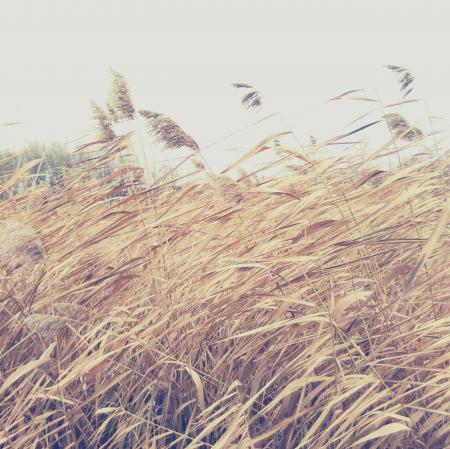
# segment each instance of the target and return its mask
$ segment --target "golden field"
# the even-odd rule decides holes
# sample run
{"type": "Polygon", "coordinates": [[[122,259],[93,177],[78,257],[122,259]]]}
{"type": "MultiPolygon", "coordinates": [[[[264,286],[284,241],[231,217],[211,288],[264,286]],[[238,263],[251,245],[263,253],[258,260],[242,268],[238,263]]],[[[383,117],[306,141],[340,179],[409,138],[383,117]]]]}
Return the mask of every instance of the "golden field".
{"type": "Polygon", "coordinates": [[[301,149],[272,144],[280,136],[269,136],[246,153],[241,163],[271,150],[277,156],[270,176],[241,172],[240,176],[213,175],[197,156],[198,147],[187,160],[198,159],[184,175],[164,174],[149,184],[138,183],[143,170],[113,163],[128,146],[128,136],[120,136],[95,146],[99,151],[82,164],[67,170],[55,185],[37,184],[13,195],[9,193],[39,161],[20,167],[0,188],[1,237],[0,330],[0,448],[66,448],[226,448],[243,449],[450,448],[450,313],[449,154],[445,152],[408,162],[402,155],[405,147],[427,145],[403,138],[410,130],[402,130],[365,158],[319,157],[327,141],[301,149]],[[373,163],[388,154],[398,155],[398,165],[390,170],[375,170],[373,163]],[[92,174],[107,163],[114,169],[100,179],[92,174]]]}

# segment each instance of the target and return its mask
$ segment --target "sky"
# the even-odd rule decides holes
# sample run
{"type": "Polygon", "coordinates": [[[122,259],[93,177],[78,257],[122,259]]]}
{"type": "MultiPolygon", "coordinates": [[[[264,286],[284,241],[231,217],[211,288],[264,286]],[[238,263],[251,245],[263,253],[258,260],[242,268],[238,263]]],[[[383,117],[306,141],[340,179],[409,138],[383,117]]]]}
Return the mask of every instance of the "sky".
{"type": "Polygon", "coordinates": [[[448,57],[450,5],[449,0],[370,0],[145,0],[33,0],[0,0],[0,123],[20,121],[18,126],[0,127],[0,149],[18,149],[28,140],[68,142],[83,136],[91,129],[90,100],[103,104],[109,87],[111,67],[122,73],[128,81],[136,107],[165,113],[172,117],[204,147],[272,112],[280,113],[259,129],[209,148],[208,159],[219,165],[224,162],[224,154],[235,155],[268,133],[288,127],[293,130],[302,142],[310,135],[326,138],[342,131],[352,119],[370,109],[366,102],[327,102],[330,98],[350,89],[367,89],[363,94],[388,103],[400,99],[396,79],[384,66],[391,64],[406,66],[415,76],[413,97],[427,100],[413,104],[408,112],[420,124],[429,110],[431,115],[450,118],[450,63],[448,57]],[[265,102],[262,112],[246,111],[239,103],[240,93],[229,85],[234,82],[250,83],[262,92],[265,102]]]}

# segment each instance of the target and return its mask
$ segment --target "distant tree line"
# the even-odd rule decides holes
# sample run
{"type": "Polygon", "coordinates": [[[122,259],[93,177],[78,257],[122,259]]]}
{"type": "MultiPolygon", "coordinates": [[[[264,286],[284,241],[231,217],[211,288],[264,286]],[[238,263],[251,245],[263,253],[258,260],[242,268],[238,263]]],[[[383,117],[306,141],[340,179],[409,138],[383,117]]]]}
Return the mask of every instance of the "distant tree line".
{"type": "Polygon", "coordinates": [[[21,151],[3,150],[0,151],[0,185],[5,183],[15,172],[29,162],[36,160],[40,160],[37,164],[30,169],[26,177],[22,181],[15,185],[10,193],[13,194],[20,192],[34,184],[38,184],[47,183],[52,185],[58,181],[63,175],[64,169],[74,166],[74,157],[64,144],[57,142],[52,142],[46,143],[33,141],[27,143],[21,151]]]}
{"type": "MultiPolygon", "coordinates": [[[[74,152],[69,150],[63,143],[57,142],[46,142],[30,141],[20,151],[4,150],[0,150],[0,186],[16,173],[18,169],[30,162],[35,160],[39,160],[27,173],[25,177],[8,190],[8,192],[0,193],[0,200],[11,194],[15,195],[34,185],[54,185],[64,177],[65,170],[72,168],[87,168],[86,174],[94,179],[100,179],[114,172],[114,168],[108,162],[97,167],[93,170],[89,169],[91,162],[90,155],[82,152],[74,152]]],[[[119,187],[125,183],[125,180],[121,177],[113,182],[112,187],[119,187]]],[[[97,151],[92,151],[92,160],[98,157],[97,151]]],[[[123,196],[127,193],[120,193],[115,196],[123,196]]]]}

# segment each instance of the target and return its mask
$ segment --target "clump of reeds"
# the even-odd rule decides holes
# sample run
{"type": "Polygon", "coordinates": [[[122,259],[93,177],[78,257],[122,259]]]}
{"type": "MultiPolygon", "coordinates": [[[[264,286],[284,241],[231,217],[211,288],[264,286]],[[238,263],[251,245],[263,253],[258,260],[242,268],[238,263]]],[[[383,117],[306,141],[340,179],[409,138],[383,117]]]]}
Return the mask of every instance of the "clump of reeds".
{"type": "MultiPolygon", "coordinates": [[[[277,167],[276,175],[257,170],[239,171],[239,179],[232,180],[227,169],[220,178],[204,181],[188,176],[168,195],[159,195],[157,190],[175,185],[176,180],[162,178],[144,191],[129,191],[111,201],[119,177],[134,173],[132,167],[119,167],[100,180],[90,174],[105,157],[112,161],[128,143],[125,137],[89,165],[69,170],[57,191],[45,186],[0,201],[0,214],[3,218],[0,249],[7,259],[27,242],[37,242],[45,249],[46,271],[12,287],[0,281],[0,448],[142,448],[336,449],[340,448],[439,449],[447,448],[450,435],[448,420],[450,306],[449,208],[443,176],[450,165],[449,153],[406,167],[379,170],[367,164],[392,153],[392,136],[386,135],[386,145],[364,160],[355,161],[351,156],[323,157],[305,165],[295,149],[259,144],[240,159],[247,161],[260,151],[283,152],[287,165],[277,167]]],[[[197,144],[160,114],[145,113],[166,147],[199,149],[197,144]]],[[[396,117],[392,126],[399,139],[410,128],[396,117]]],[[[42,254],[31,249],[30,259],[41,260],[42,254]]]]}

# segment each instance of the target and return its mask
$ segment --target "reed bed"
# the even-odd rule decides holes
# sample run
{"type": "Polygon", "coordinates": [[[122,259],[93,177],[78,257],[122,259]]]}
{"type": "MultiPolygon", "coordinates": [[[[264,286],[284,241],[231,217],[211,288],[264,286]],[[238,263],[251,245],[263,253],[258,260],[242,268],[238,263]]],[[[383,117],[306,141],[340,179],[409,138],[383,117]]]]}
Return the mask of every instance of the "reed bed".
{"type": "MultiPolygon", "coordinates": [[[[450,448],[450,351],[450,258],[448,182],[449,155],[445,154],[388,170],[368,168],[367,161],[317,157],[322,147],[315,141],[304,150],[275,146],[278,159],[290,162],[266,179],[244,172],[237,178],[209,175],[201,164],[192,173],[177,180],[166,177],[144,187],[139,182],[142,169],[117,167],[108,176],[96,180],[90,173],[103,164],[113,161],[127,146],[126,135],[102,144],[100,156],[77,168],[71,168],[55,186],[35,186],[17,195],[7,195],[7,189],[26,175],[26,168],[1,188],[0,215],[9,229],[1,234],[0,333],[0,448],[203,448],[299,448],[450,448]],[[118,188],[117,179],[126,179],[118,188]]],[[[412,144],[399,135],[371,154],[370,160],[412,144]]],[[[252,148],[243,159],[248,159],[269,148],[276,136],[271,136],[252,148]]]]}

